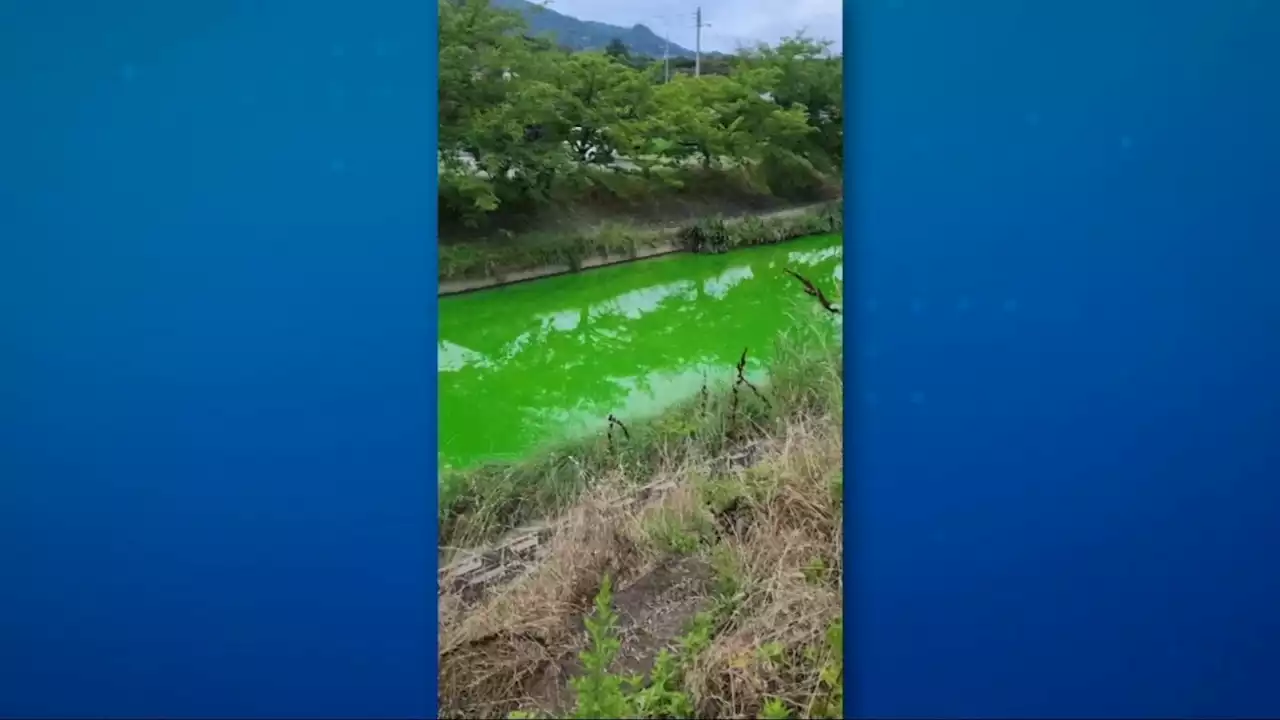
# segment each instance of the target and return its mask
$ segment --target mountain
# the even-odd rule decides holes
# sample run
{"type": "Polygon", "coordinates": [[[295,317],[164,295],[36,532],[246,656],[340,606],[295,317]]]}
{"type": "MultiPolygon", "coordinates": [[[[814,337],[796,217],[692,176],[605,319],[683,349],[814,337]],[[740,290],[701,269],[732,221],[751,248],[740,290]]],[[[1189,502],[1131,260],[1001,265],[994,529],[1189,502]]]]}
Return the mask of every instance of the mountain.
{"type": "MultiPolygon", "coordinates": [[[[612,39],[618,38],[633,54],[662,58],[666,44],[663,38],[645,25],[639,24],[627,28],[600,22],[582,20],[562,14],[528,0],[491,0],[493,6],[520,12],[529,24],[533,35],[551,34],[559,44],[573,50],[604,51],[612,39]]],[[[694,52],[673,43],[668,46],[671,57],[694,57],[694,52]]]]}

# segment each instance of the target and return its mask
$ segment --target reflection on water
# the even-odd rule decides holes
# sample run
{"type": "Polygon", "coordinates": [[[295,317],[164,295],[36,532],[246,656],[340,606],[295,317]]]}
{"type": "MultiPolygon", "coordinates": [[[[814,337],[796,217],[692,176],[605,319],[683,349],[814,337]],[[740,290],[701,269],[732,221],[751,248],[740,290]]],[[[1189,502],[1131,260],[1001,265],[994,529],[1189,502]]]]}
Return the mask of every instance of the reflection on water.
{"type": "MultiPolygon", "coordinates": [[[[843,246],[839,245],[813,250],[789,252],[787,258],[788,263],[799,266],[824,267],[832,263],[826,262],[835,259],[830,276],[832,280],[842,285],[843,281],[843,264],[837,260],[842,256],[843,246]]],[[[816,282],[821,282],[821,277],[811,278],[816,282]]]]}
{"type": "Polygon", "coordinates": [[[457,372],[467,367],[480,368],[491,366],[490,361],[479,353],[446,340],[441,339],[438,343],[438,368],[440,372],[457,372]]]}
{"type": "Polygon", "coordinates": [[[724,298],[730,290],[741,282],[753,277],[752,267],[745,265],[727,269],[718,276],[705,281],[703,285],[703,292],[707,295],[719,299],[724,298]]]}
{"type": "Polygon", "coordinates": [[[595,319],[605,315],[616,314],[635,321],[648,313],[655,311],[666,301],[673,298],[695,300],[697,296],[695,284],[691,281],[681,281],[660,286],[639,289],[624,293],[601,303],[591,306],[588,312],[590,318],[595,319]]]}
{"type": "Polygon", "coordinates": [[[750,348],[749,374],[759,380],[777,335],[798,309],[823,313],[780,269],[784,266],[802,269],[836,301],[841,296],[842,248],[838,236],[824,236],[770,248],[760,248],[713,256],[681,255],[553,278],[440,300],[440,361],[441,463],[447,466],[463,466],[487,459],[516,459],[540,445],[602,429],[609,412],[628,422],[641,420],[697,393],[705,378],[727,381],[744,346],[750,348]]]}
{"type": "Polygon", "coordinates": [[[819,266],[825,261],[840,257],[843,250],[842,246],[838,245],[815,250],[797,251],[789,252],[787,256],[788,262],[792,264],[798,265],[819,266]]]}

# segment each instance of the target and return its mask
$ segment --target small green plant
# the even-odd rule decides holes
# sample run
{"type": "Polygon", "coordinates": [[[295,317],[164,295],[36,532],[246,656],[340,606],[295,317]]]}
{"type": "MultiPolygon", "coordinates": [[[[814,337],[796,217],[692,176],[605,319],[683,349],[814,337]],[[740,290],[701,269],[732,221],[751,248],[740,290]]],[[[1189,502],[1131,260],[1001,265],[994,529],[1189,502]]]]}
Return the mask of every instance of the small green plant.
{"type": "Polygon", "coordinates": [[[813,717],[830,718],[844,718],[843,675],[843,618],[838,618],[826,629],[824,646],[820,653],[814,652],[813,656],[820,656],[821,664],[819,668],[820,698],[814,704],[811,713],[813,717]]]}
{"type": "Polygon", "coordinates": [[[774,697],[767,700],[762,708],[761,715],[762,720],[788,720],[792,717],[791,712],[784,700],[774,697]]]}
{"type": "Polygon", "coordinates": [[[716,617],[714,613],[707,611],[702,611],[695,615],[688,629],[678,640],[678,645],[681,658],[688,663],[709,647],[714,637],[716,629],[716,617]]]}
{"type": "Polygon", "coordinates": [[[584,668],[584,675],[571,681],[571,686],[576,696],[575,718],[624,718],[633,716],[633,708],[624,690],[624,678],[610,673],[610,667],[622,646],[617,634],[617,617],[612,606],[612,584],[609,576],[605,575],[595,599],[593,613],[585,619],[590,644],[579,656],[584,668]]]}
{"type": "Polygon", "coordinates": [[[713,573],[712,593],[713,611],[716,617],[725,621],[733,616],[742,602],[745,595],[743,586],[745,574],[740,557],[727,544],[718,544],[711,550],[710,561],[713,573]]]}
{"type": "MultiPolygon", "coordinates": [[[[694,716],[693,698],[682,687],[685,669],[697,655],[709,647],[714,635],[716,622],[712,612],[701,612],[695,616],[686,632],[677,641],[675,654],[666,648],[659,652],[647,682],[643,676],[622,677],[611,672],[610,667],[622,647],[617,634],[617,617],[612,607],[612,583],[606,575],[595,598],[593,612],[585,621],[589,638],[589,647],[579,654],[584,668],[582,676],[571,680],[570,684],[576,696],[574,718],[685,718],[694,716]]],[[[537,717],[532,714],[513,715],[509,717],[537,717]]]]}
{"type": "Polygon", "coordinates": [[[823,668],[822,679],[828,688],[837,691],[842,697],[843,689],[843,618],[839,618],[833,622],[826,632],[827,648],[829,660],[828,664],[823,668]]]}
{"type": "Polygon", "coordinates": [[[649,517],[644,524],[646,533],[652,542],[666,552],[678,555],[691,555],[697,551],[712,533],[710,521],[701,514],[688,511],[682,511],[670,508],[662,508],[649,517]]]}
{"type": "Polygon", "coordinates": [[[824,559],[818,556],[814,556],[808,560],[802,568],[802,572],[807,582],[814,584],[818,584],[824,581],[828,574],[830,569],[824,559]]]}
{"type": "Polygon", "coordinates": [[[747,499],[747,493],[740,482],[720,476],[702,478],[698,484],[699,495],[703,504],[714,513],[722,513],[738,505],[747,499]]]}
{"type": "Polygon", "coordinates": [[[643,686],[643,678],[634,679],[637,686],[633,701],[637,717],[650,718],[681,718],[692,717],[694,713],[692,698],[680,688],[683,676],[681,659],[664,649],[657,655],[648,686],[643,686]]]}
{"type": "Polygon", "coordinates": [[[843,473],[834,475],[829,481],[829,485],[831,490],[832,500],[838,508],[843,505],[844,490],[843,473]]]}
{"type": "Polygon", "coordinates": [[[690,666],[697,656],[708,648],[713,640],[716,628],[716,620],[713,613],[704,611],[695,615],[685,632],[676,641],[677,653],[665,649],[659,652],[647,687],[638,690],[635,699],[636,709],[642,713],[641,717],[662,718],[685,718],[694,716],[693,698],[681,686],[686,668],[690,666]]]}
{"type": "Polygon", "coordinates": [[[779,641],[769,641],[760,646],[757,650],[760,659],[773,664],[780,664],[783,660],[785,652],[785,647],[779,641]]]}

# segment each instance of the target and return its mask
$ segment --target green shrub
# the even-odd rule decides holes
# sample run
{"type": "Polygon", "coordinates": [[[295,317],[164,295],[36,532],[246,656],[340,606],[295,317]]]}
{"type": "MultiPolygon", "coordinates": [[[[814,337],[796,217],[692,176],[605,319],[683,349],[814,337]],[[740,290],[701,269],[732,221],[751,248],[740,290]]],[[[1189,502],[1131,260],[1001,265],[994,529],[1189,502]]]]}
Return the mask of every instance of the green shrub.
{"type": "Polygon", "coordinates": [[[713,217],[700,220],[680,230],[679,235],[680,246],[687,251],[695,253],[723,253],[729,249],[731,235],[729,229],[721,218],[713,217]]]}

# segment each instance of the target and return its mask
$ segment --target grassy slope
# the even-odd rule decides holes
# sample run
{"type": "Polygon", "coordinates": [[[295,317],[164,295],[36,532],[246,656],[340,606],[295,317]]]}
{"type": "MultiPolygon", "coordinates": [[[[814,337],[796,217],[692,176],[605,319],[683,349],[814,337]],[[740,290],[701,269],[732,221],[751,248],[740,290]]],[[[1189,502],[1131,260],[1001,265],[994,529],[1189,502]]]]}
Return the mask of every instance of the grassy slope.
{"type": "MultiPolygon", "coordinates": [[[[683,227],[655,227],[624,223],[603,224],[576,232],[554,232],[532,233],[487,241],[439,245],[439,280],[472,279],[490,277],[501,279],[504,275],[548,266],[564,265],[577,270],[588,257],[635,256],[642,250],[675,244],[683,247],[693,229],[715,223],[715,219],[687,224],[683,227]]],[[[773,213],[725,221],[725,250],[735,247],[775,243],[813,234],[841,231],[843,224],[842,201],[836,200],[773,213]]]]}
{"type": "Polygon", "coordinates": [[[841,717],[843,674],[840,650],[842,631],[842,352],[826,319],[799,327],[780,340],[770,386],[762,389],[763,400],[750,391],[698,400],[632,432],[631,442],[593,441],[518,466],[491,468],[453,479],[452,506],[442,506],[441,545],[474,547],[525,521],[555,517],[554,529],[542,532],[537,557],[523,563],[518,577],[472,587],[442,582],[440,626],[440,708],[446,717],[548,716],[560,717],[841,717]]]}

